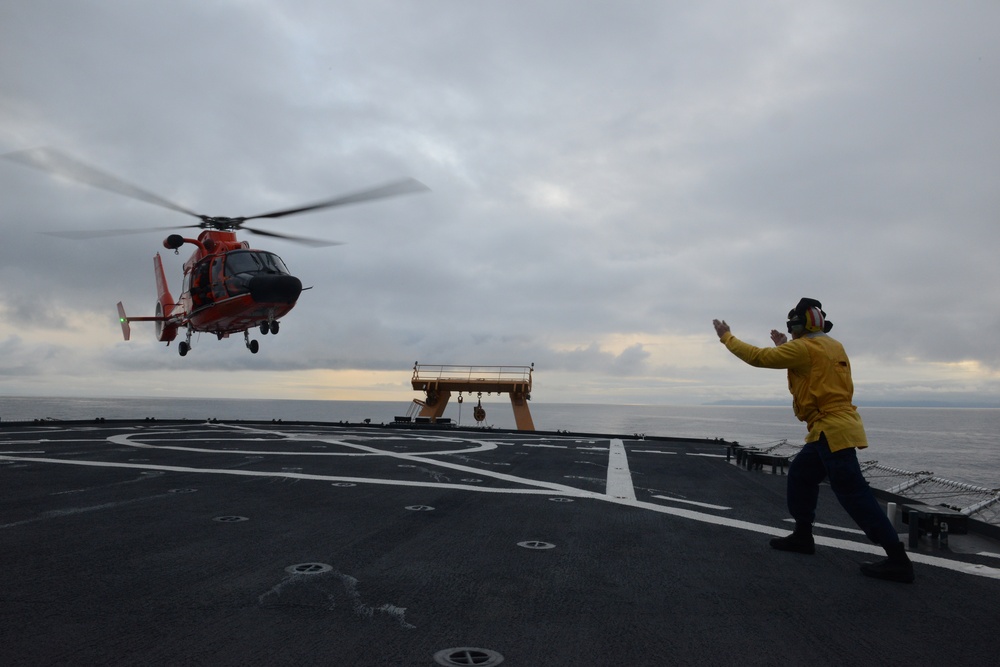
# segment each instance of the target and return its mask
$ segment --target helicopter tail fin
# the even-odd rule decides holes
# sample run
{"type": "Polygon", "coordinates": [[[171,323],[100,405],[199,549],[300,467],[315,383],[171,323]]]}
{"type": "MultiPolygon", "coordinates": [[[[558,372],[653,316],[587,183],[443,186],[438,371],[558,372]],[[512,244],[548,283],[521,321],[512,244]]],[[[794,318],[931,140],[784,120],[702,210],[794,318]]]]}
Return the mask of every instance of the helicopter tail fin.
{"type": "Polygon", "coordinates": [[[164,316],[169,316],[172,312],[175,305],[175,301],[170,292],[159,253],[154,256],[154,272],[157,288],[158,299],[162,312],[157,314],[164,316]]]}
{"type": "Polygon", "coordinates": [[[137,321],[148,321],[155,322],[157,326],[156,333],[158,340],[168,342],[176,337],[178,324],[171,317],[176,305],[168,287],[160,256],[156,254],[154,258],[154,272],[158,293],[155,316],[127,316],[122,302],[118,302],[117,306],[120,324],[122,328],[123,337],[126,341],[130,340],[130,322],[137,321]]]}
{"type": "Polygon", "coordinates": [[[156,322],[156,334],[157,340],[168,343],[176,338],[178,325],[173,313],[177,305],[170,292],[160,256],[158,252],[154,257],[154,271],[157,287],[156,317],[150,319],[156,322]]]}
{"type": "Polygon", "coordinates": [[[124,339],[126,341],[130,340],[130,327],[129,320],[124,309],[123,304],[120,300],[117,304],[118,312],[124,339]]]}

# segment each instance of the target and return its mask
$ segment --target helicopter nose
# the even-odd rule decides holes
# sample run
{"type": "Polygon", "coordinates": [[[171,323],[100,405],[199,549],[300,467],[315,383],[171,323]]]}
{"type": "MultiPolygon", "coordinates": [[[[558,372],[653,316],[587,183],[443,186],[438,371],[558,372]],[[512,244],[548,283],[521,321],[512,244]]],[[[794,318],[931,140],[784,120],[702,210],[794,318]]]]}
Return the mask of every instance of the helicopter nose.
{"type": "Polygon", "coordinates": [[[249,282],[250,294],[254,301],[260,303],[295,303],[302,289],[302,282],[297,278],[290,275],[259,275],[252,278],[249,282]]]}

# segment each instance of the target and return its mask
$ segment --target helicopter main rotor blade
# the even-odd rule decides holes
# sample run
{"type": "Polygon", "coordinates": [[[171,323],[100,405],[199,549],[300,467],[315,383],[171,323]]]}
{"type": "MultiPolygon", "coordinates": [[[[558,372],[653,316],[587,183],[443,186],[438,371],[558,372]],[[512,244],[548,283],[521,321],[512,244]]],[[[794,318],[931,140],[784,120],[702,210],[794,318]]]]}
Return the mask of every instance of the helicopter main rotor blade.
{"type": "Polygon", "coordinates": [[[315,239],[284,234],[246,227],[241,227],[242,230],[259,235],[287,240],[314,247],[326,247],[343,245],[343,242],[330,241],[315,239]]]}
{"type": "Polygon", "coordinates": [[[58,151],[44,147],[3,154],[0,156],[17,163],[71,179],[86,185],[98,188],[195,217],[201,216],[177,204],[129,183],[58,151]]]}
{"type": "Polygon", "coordinates": [[[161,231],[169,231],[187,228],[197,228],[201,225],[192,225],[161,227],[129,230],[125,229],[91,230],[71,231],[44,231],[40,233],[50,236],[75,240],[85,240],[135,234],[142,234],[161,231]]]}
{"type": "Polygon", "coordinates": [[[278,211],[266,214],[246,217],[241,220],[263,219],[268,218],[272,219],[327,208],[363,202],[373,200],[430,190],[427,186],[412,178],[408,178],[381,186],[357,192],[332,199],[296,208],[278,211]]]}

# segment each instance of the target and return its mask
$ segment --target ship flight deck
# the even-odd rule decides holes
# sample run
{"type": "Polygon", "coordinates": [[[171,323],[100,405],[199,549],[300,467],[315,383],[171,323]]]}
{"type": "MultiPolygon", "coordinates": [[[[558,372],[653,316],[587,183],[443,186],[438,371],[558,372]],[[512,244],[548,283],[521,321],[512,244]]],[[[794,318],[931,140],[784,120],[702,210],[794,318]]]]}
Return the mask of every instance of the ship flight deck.
{"type": "Polygon", "coordinates": [[[858,564],[884,556],[855,526],[826,487],[821,491],[816,530],[817,553],[810,556],[773,551],[767,540],[791,531],[784,499],[785,475],[747,470],[727,460],[725,443],[699,440],[314,423],[165,421],[24,423],[0,425],[0,562],[6,575],[0,595],[0,662],[6,665],[103,664],[267,665],[493,665],[562,667],[637,665],[888,665],[993,664],[1000,653],[996,602],[1000,597],[1000,544],[976,533],[951,536],[947,547],[926,537],[910,552],[918,579],[911,585],[864,578],[858,564]]]}

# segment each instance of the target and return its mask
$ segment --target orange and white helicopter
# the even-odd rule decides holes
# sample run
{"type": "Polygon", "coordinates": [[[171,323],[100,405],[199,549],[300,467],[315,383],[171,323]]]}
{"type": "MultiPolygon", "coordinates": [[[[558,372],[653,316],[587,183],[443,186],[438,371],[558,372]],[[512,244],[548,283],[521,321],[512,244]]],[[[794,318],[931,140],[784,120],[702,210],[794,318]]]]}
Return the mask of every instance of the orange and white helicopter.
{"type": "Polygon", "coordinates": [[[116,304],[125,341],[130,339],[130,321],[154,321],[157,340],[168,343],[176,339],[180,330],[185,330],[184,339],[177,344],[180,355],[184,356],[192,349],[191,336],[196,332],[211,333],[222,339],[234,333],[243,333],[247,348],[253,353],[258,353],[259,342],[250,338],[250,330],[256,328],[263,334],[278,334],[280,319],[294,307],[303,287],[300,279],[291,274],[279,256],[271,252],[250,248],[249,243],[237,239],[236,233],[240,231],[289,240],[313,246],[331,246],[339,243],[282,234],[243,226],[249,220],[270,219],[427,190],[426,186],[413,179],[406,179],[327,200],[265,214],[242,217],[215,217],[199,214],[52,149],[38,148],[1,155],[9,160],[198,218],[201,222],[190,225],[134,230],[102,230],[47,233],[65,238],[84,239],[184,228],[202,229],[197,238],[187,238],[179,234],[170,234],[163,242],[164,247],[177,253],[184,244],[194,245],[194,252],[183,266],[183,284],[179,299],[172,297],[159,253],[154,256],[154,274],[158,293],[154,316],[127,316],[121,301],[116,304]]]}

